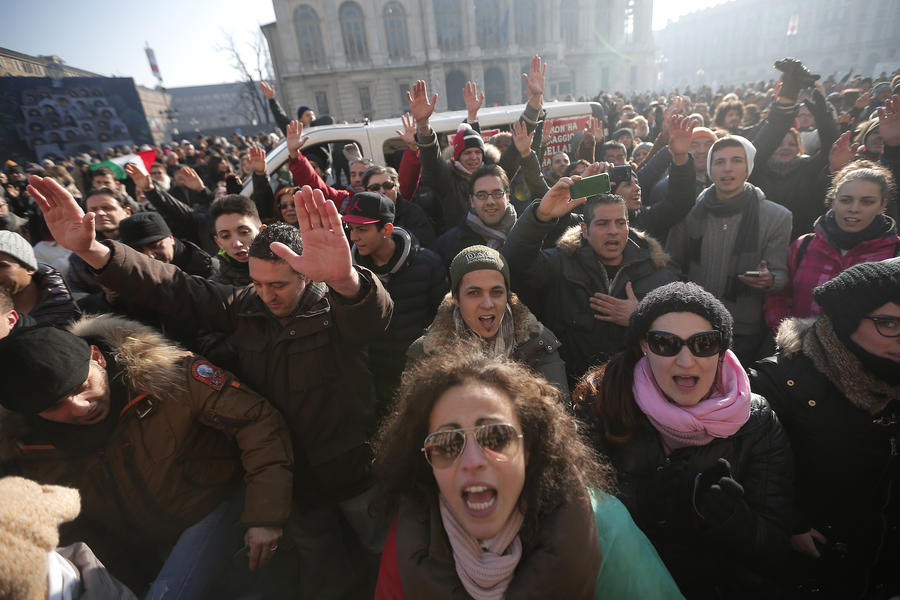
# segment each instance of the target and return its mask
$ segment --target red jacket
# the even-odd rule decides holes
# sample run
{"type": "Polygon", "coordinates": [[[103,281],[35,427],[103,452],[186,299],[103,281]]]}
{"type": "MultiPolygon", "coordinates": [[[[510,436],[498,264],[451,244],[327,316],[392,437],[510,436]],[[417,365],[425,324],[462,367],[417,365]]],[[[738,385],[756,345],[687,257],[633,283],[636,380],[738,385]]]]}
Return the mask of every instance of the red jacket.
{"type": "Polygon", "coordinates": [[[295,185],[300,186],[308,185],[312,188],[321,190],[325,198],[332,200],[340,213],[344,212],[344,203],[351,194],[351,192],[331,187],[317,174],[309,160],[301,153],[297,157],[289,159],[289,168],[292,174],[295,185]]]}
{"type": "Polygon", "coordinates": [[[894,233],[858,244],[842,256],[840,249],[832,245],[820,231],[798,237],[789,248],[788,268],[789,272],[788,282],[783,289],[778,292],[767,295],[764,302],[764,309],[767,326],[772,329],[776,329],[782,320],[788,317],[808,317],[820,315],[822,311],[813,298],[813,289],[835,277],[844,270],[859,263],[879,261],[895,256],[900,242],[900,236],[894,233]],[[800,247],[808,236],[812,236],[798,268],[797,257],[800,247]]]}

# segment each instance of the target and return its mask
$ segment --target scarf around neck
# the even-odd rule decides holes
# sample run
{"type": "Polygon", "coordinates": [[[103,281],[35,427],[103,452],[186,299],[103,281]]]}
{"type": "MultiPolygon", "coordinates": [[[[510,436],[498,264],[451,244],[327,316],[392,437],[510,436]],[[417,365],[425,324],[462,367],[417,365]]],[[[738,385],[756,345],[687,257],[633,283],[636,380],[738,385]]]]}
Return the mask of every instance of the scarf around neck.
{"type": "Polygon", "coordinates": [[[452,511],[443,496],[439,495],[440,515],[451,546],[456,570],[460,580],[467,592],[476,600],[499,600],[503,598],[523,553],[519,532],[524,521],[524,515],[516,508],[496,536],[491,539],[488,548],[483,548],[477,539],[468,533],[452,511]]]}
{"type": "Polygon", "coordinates": [[[636,364],[632,390],[636,403],[660,435],[666,454],[684,446],[701,446],[709,443],[715,438],[727,438],[736,433],[749,420],[751,395],[749,378],[732,351],[728,350],[720,361],[715,381],[709,395],[693,406],[681,406],[669,400],[663,393],[654,379],[648,359],[644,357],[636,364]]]}
{"type": "Polygon", "coordinates": [[[827,213],[818,219],[813,228],[821,232],[832,245],[841,250],[848,251],[863,242],[873,240],[894,233],[896,229],[896,223],[892,218],[882,213],[877,215],[873,221],[863,230],[856,232],[847,232],[840,228],[836,220],[836,216],[833,209],[829,209],[827,213]]]}
{"type": "Polygon", "coordinates": [[[807,331],[802,342],[802,351],[812,362],[817,371],[823,374],[854,405],[872,415],[878,414],[892,401],[900,401],[900,386],[893,382],[883,380],[872,373],[839,339],[828,316],[822,315],[807,331]]]}
{"type": "Polygon", "coordinates": [[[701,252],[707,217],[711,215],[717,217],[727,217],[742,214],[737,235],[729,258],[728,277],[723,294],[724,299],[735,301],[742,284],[737,278],[738,274],[755,269],[758,263],[759,225],[759,209],[762,192],[751,184],[745,182],[743,191],[734,197],[722,200],[717,197],[714,186],[709,187],[701,195],[695,208],[691,211],[686,219],[686,224],[688,235],[688,261],[696,263],[701,263],[701,252]]]}
{"type": "Polygon", "coordinates": [[[485,240],[485,244],[491,248],[498,250],[502,247],[506,240],[508,234],[516,222],[517,217],[516,212],[512,204],[507,204],[506,210],[499,224],[495,227],[491,227],[485,224],[475,212],[470,209],[466,216],[466,225],[485,240]]]}

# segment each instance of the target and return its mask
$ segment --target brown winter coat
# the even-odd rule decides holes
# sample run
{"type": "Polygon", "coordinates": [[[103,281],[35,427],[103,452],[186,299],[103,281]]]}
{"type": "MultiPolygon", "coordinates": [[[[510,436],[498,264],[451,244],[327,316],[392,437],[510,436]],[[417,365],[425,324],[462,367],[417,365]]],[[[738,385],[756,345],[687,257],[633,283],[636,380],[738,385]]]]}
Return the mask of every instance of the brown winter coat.
{"type": "Polygon", "coordinates": [[[282,412],[292,431],[295,453],[295,499],[303,508],[353,497],[369,487],[371,454],[367,439],[373,428],[374,394],[366,351],[368,343],[387,328],[394,304],[378,279],[367,270],[357,267],[367,293],[353,304],[318,283],[308,285],[299,311],[284,322],[272,315],[252,287],[234,287],[190,276],[173,266],[149,258],[117,242],[111,242],[113,254],[97,280],[131,300],[174,318],[183,319],[201,329],[231,333],[230,341],[238,353],[238,375],[282,412]]]}

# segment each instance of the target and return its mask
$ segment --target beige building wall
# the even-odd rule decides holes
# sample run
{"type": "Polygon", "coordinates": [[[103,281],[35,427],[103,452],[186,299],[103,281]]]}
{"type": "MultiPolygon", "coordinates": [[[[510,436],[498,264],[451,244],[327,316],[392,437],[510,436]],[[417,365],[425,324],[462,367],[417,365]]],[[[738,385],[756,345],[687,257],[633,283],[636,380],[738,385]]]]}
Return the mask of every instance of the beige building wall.
{"type": "Polygon", "coordinates": [[[651,30],[652,0],[350,0],[273,0],[276,21],[261,28],[268,42],[281,104],[291,116],[301,104],[311,106],[320,114],[330,114],[339,120],[355,121],[398,116],[408,108],[403,93],[417,79],[426,79],[429,89],[439,93],[438,110],[462,108],[461,88],[467,80],[474,80],[488,94],[487,105],[524,102],[521,77],[534,53],[549,61],[546,100],[591,97],[603,91],[647,89],[655,82],[654,48],[651,30]],[[303,35],[303,16],[315,15],[322,43],[314,53],[319,60],[303,60],[301,46],[309,47],[312,36],[303,35]],[[367,52],[359,56],[345,49],[343,30],[363,31],[367,52]],[[391,41],[398,38],[387,33],[388,23],[405,25],[408,52],[391,53],[391,41]],[[440,7],[458,5],[459,19],[450,18],[440,7]]]}

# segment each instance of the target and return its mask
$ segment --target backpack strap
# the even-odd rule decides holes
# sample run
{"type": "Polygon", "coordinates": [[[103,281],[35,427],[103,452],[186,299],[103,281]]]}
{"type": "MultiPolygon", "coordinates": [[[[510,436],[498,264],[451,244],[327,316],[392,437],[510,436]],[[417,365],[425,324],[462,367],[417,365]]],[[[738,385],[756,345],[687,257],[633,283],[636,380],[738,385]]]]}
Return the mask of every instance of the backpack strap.
{"type": "MultiPolygon", "coordinates": [[[[799,268],[800,264],[807,251],[809,245],[814,237],[814,233],[808,233],[803,236],[803,240],[798,248],[797,253],[795,259],[795,273],[799,268]]],[[[900,243],[898,243],[898,249],[900,249],[900,243]]]]}

